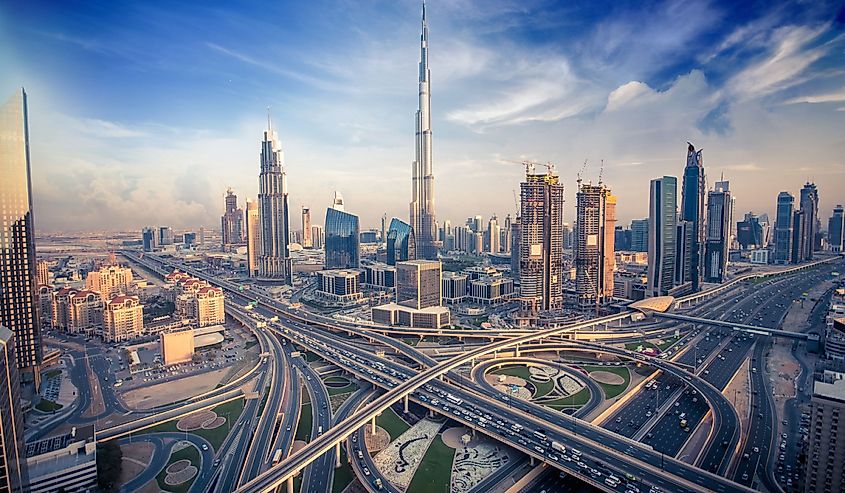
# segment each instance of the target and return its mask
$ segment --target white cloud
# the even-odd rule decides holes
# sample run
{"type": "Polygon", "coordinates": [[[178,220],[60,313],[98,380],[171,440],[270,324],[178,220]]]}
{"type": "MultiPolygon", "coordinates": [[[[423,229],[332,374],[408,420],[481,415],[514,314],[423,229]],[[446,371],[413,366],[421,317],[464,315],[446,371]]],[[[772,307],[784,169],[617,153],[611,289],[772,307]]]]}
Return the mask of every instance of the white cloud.
{"type": "Polygon", "coordinates": [[[98,119],[88,119],[76,120],[76,127],[81,131],[92,136],[103,138],[122,138],[139,137],[147,135],[146,132],[136,129],[130,128],[122,124],[114,122],[98,119]]]}
{"type": "Polygon", "coordinates": [[[638,81],[631,81],[619,87],[611,92],[608,96],[607,105],[605,111],[611,112],[628,105],[637,102],[641,102],[656,93],[646,84],[638,81]]]}
{"type": "Polygon", "coordinates": [[[840,102],[845,101],[845,87],[837,91],[820,94],[805,96],[801,96],[788,100],[785,104],[790,104],[809,103],[813,104],[817,103],[840,102]]]}

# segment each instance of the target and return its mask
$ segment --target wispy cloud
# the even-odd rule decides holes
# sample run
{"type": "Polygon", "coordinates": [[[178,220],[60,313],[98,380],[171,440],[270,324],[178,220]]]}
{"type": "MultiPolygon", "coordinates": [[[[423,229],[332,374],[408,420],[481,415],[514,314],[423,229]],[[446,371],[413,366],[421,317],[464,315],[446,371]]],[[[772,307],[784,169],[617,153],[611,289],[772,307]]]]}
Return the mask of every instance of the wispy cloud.
{"type": "Polygon", "coordinates": [[[758,163],[746,163],[723,166],[721,168],[725,170],[744,172],[762,171],[764,168],[757,164],[758,163]]]}
{"type": "Polygon", "coordinates": [[[845,101],[845,87],[837,91],[821,94],[802,96],[796,97],[787,101],[786,104],[794,104],[807,103],[814,104],[818,103],[841,102],[845,101]]]}
{"type": "Polygon", "coordinates": [[[75,124],[79,130],[91,136],[108,139],[115,138],[128,138],[145,136],[148,134],[141,130],[131,128],[123,124],[115,122],[98,119],[86,118],[88,119],[74,120],[75,124]]]}

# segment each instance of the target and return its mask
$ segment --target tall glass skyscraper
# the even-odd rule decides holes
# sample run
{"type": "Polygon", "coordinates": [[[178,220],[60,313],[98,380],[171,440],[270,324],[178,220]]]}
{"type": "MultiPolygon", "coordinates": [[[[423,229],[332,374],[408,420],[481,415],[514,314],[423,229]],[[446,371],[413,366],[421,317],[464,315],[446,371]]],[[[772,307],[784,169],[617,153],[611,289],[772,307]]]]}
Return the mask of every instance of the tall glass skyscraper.
{"type": "Polygon", "coordinates": [[[813,259],[813,252],[820,249],[821,245],[818,208],[819,199],[818,190],[814,183],[807,182],[802,188],[800,192],[800,209],[803,214],[803,234],[801,244],[802,249],[799,253],[799,261],[808,261],[813,259]]]}
{"type": "Polygon", "coordinates": [[[22,88],[0,108],[0,324],[15,332],[17,365],[25,373],[31,373],[36,385],[40,384],[39,366],[42,360],[42,340],[38,312],[36,277],[36,263],[31,191],[27,99],[26,92],[22,88]]]}
{"type": "Polygon", "coordinates": [[[386,244],[387,248],[387,263],[395,266],[397,261],[404,261],[416,259],[416,242],[413,228],[408,224],[396,218],[392,218],[388,232],[386,244]]]}
{"type": "Polygon", "coordinates": [[[4,492],[15,493],[26,491],[26,486],[28,482],[27,466],[25,453],[23,420],[20,408],[19,374],[16,363],[15,333],[0,324],[0,465],[0,491],[4,492]]]}
{"type": "Polygon", "coordinates": [[[648,291],[651,296],[658,296],[667,295],[674,286],[675,276],[675,263],[677,224],[677,177],[665,176],[661,178],[651,180],[649,201],[648,250],[648,291]]]}
{"type": "Polygon", "coordinates": [[[732,202],[728,182],[717,182],[717,187],[708,193],[706,240],[704,264],[705,278],[706,282],[719,283],[723,282],[726,271],[729,249],[729,244],[732,220],[732,202]]]}
{"type": "Polygon", "coordinates": [[[691,281],[693,291],[699,290],[702,273],[702,264],[703,250],[705,239],[704,205],[706,188],[702,154],[701,150],[696,151],[692,144],[688,143],[687,159],[683,177],[682,199],[680,219],[691,223],[692,233],[692,244],[689,252],[690,258],[690,279],[682,279],[685,282],[691,281]]]}
{"type": "Polygon", "coordinates": [[[833,210],[832,216],[829,218],[828,225],[828,241],[831,252],[842,252],[845,245],[845,208],[841,205],[837,205],[833,210]]]}
{"type": "Polygon", "coordinates": [[[789,192],[781,191],[777,198],[777,203],[775,229],[774,238],[774,264],[786,264],[790,262],[792,254],[793,224],[794,215],[793,212],[794,198],[789,192]]]}
{"type": "Polygon", "coordinates": [[[260,158],[259,193],[258,197],[260,230],[258,235],[261,247],[258,264],[260,278],[282,279],[285,284],[292,285],[292,269],[289,245],[290,241],[289,226],[288,196],[283,151],[278,141],[277,133],[273,129],[268,115],[268,127],[263,136],[260,158]]]}
{"type": "Polygon", "coordinates": [[[358,216],[333,208],[328,208],[326,213],[325,228],[325,269],[339,269],[360,268],[360,255],[359,220],[358,216]]]}

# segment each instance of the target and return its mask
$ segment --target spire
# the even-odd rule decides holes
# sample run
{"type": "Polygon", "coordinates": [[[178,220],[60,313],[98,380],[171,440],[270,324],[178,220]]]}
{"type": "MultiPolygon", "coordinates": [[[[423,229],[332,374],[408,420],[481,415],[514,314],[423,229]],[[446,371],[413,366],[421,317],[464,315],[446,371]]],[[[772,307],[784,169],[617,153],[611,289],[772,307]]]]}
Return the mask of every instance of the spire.
{"type": "Polygon", "coordinates": [[[268,104],[267,109],[268,130],[270,132],[272,132],[271,115],[271,105],[270,107],[268,104]]]}

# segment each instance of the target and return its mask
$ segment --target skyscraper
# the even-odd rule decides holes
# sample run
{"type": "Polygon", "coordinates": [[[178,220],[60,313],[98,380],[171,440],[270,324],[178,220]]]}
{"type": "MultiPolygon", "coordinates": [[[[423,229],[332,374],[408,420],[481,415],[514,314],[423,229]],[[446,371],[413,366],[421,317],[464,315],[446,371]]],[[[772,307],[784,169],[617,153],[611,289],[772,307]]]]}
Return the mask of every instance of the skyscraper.
{"type": "Polygon", "coordinates": [[[160,226],[159,229],[159,245],[163,246],[168,245],[172,245],[174,242],[174,237],[172,228],[168,226],[160,226]]]}
{"type": "Polygon", "coordinates": [[[158,237],[155,228],[149,227],[145,227],[142,231],[142,238],[143,250],[146,252],[150,252],[154,250],[158,245],[158,237]]]}
{"type": "Polygon", "coordinates": [[[261,146],[258,205],[259,211],[261,252],[258,263],[260,277],[284,280],[285,284],[292,285],[292,269],[289,246],[290,236],[287,183],[283,151],[279,143],[277,134],[272,128],[272,124],[268,114],[268,129],[264,132],[261,146]]]}
{"type": "Polygon", "coordinates": [[[410,204],[410,223],[415,233],[418,244],[418,257],[425,259],[437,259],[438,242],[436,240],[436,227],[433,166],[432,161],[432,139],[430,105],[430,75],[428,49],[428,27],[426,17],[425,5],[423,5],[422,14],[421,50],[419,66],[419,107],[416,113],[415,159],[412,171],[412,200],[410,204]]]}
{"type": "Polygon", "coordinates": [[[394,217],[391,221],[387,236],[386,246],[387,252],[387,264],[394,265],[398,262],[412,260],[416,259],[416,244],[415,235],[412,227],[408,224],[394,217]]]}
{"type": "Polygon", "coordinates": [[[344,211],[342,197],[336,191],[333,207],[327,208],[325,224],[325,269],[341,269],[360,268],[360,232],[358,216],[349,213],[344,211]]]}
{"type": "Polygon", "coordinates": [[[312,248],[313,245],[311,227],[311,223],[310,208],[303,206],[302,209],[302,248],[312,248]]]}
{"type": "Polygon", "coordinates": [[[576,195],[575,264],[576,270],[576,295],[579,308],[588,309],[603,303],[613,296],[613,272],[615,260],[614,251],[615,227],[615,211],[616,199],[604,185],[582,184],[579,179],[579,190],[576,195]]]}
{"type": "Polygon", "coordinates": [[[767,215],[757,216],[752,212],[745,214],[744,220],[737,222],[737,240],[741,249],[762,248],[767,244],[767,235],[768,223],[767,215]]]}
{"type": "Polygon", "coordinates": [[[706,239],[704,263],[705,282],[718,283],[723,282],[726,271],[730,242],[732,218],[732,207],[733,203],[728,182],[722,181],[717,182],[716,189],[708,191],[706,239]]]}
{"type": "Polygon", "coordinates": [[[324,249],[325,235],[323,227],[319,225],[312,225],[311,229],[312,239],[312,244],[314,249],[324,249]]]}
{"type": "Polygon", "coordinates": [[[521,219],[518,215],[511,224],[510,231],[510,257],[511,273],[514,278],[519,278],[520,274],[521,230],[521,219]]]}
{"type": "Polygon", "coordinates": [[[648,234],[649,218],[638,220],[636,219],[631,221],[631,250],[637,252],[647,252],[649,247],[649,236],[648,234]]]}
{"type": "Polygon", "coordinates": [[[658,296],[667,295],[673,288],[675,277],[675,259],[677,228],[677,178],[669,176],[665,176],[661,178],[651,180],[649,201],[648,248],[648,291],[651,296],[658,296]]]}
{"type": "Polygon", "coordinates": [[[845,247],[845,210],[842,205],[837,205],[833,210],[832,216],[829,218],[828,225],[828,241],[831,251],[836,252],[842,252],[845,247]]]}
{"type": "Polygon", "coordinates": [[[230,187],[226,192],[224,213],[221,219],[222,243],[224,248],[229,246],[243,243],[244,239],[244,214],[242,209],[237,206],[237,194],[236,196],[230,187]]]}
{"type": "Polygon", "coordinates": [[[820,233],[818,208],[819,200],[818,189],[814,183],[806,182],[800,192],[800,209],[803,214],[804,225],[803,226],[802,249],[800,253],[800,261],[809,261],[813,259],[813,252],[821,248],[821,238],[820,233]]]}
{"type": "Polygon", "coordinates": [[[691,223],[692,233],[692,243],[690,251],[691,278],[684,281],[691,281],[693,291],[699,290],[702,273],[701,261],[705,240],[704,216],[705,192],[706,188],[702,154],[702,150],[696,151],[692,144],[688,142],[688,149],[686,165],[684,170],[680,219],[691,223]]]}
{"type": "Polygon", "coordinates": [[[0,324],[14,332],[18,368],[27,374],[31,373],[36,384],[40,387],[40,375],[38,370],[42,360],[42,341],[38,310],[36,278],[36,263],[31,188],[27,96],[22,88],[0,107],[0,324]]]}
{"type": "Polygon", "coordinates": [[[246,230],[247,252],[247,272],[250,277],[254,277],[259,274],[258,261],[261,247],[259,211],[257,202],[247,199],[246,202],[246,230]]]}
{"type": "Polygon", "coordinates": [[[441,261],[423,260],[411,260],[396,263],[396,303],[419,310],[425,308],[441,306],[441,261]]]}
{"type": "Polygon", "coordinates": [[[16,363],[15,333],[0,324],[0,389],[2,393],[0,400],[0,464],[4,465],[0,471],[0,491],[4,492],[15,493],[26,491],[25,487],[29,482],[24,441],[24,423],[20,409],[20,379],[16,363]]]}
{"type": "Polygon", "coordinates": [[[498,253],[500,249],[500,240],[501,230],[498,221],[497,216],[494,214],[490,219],[488,223],[487,234],[488,239],[487,244],[489,253],[498,253]]]}
{"type": "Polygon", "coordinates": [[[790,262],[792,256],[793,224],[794,215],[793,210],[794,198],[789,192],[781,191],[777,198],[776,219],[774,237],[774,264],[786,264],[790,262]]]}
{"type": "Polygon", "coordinates": [[[519,254],[520,258],[520,298],[522,311],[528,321],[541,310],[560,310],[563,306],[563,240],[564,186],[551,166],[547,173],[536,173],[530,167],[527,171],[525,181],[521,183],[520,240],[519,254]]]}

